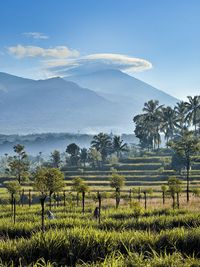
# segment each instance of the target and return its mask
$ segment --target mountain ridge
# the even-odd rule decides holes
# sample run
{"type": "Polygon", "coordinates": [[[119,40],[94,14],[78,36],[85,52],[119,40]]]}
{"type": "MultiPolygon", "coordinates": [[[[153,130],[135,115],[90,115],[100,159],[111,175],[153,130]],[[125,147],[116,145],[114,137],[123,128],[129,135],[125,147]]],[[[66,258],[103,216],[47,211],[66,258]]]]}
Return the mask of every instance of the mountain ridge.
{"type": "Polygon", "coordinates": [[[55,77],[42,80],[36,80],[28,79],[0,72],[0,132],[9,134],[10,133],[63,132],[75,132],[79,131],[83,132],[94,133],[101,131],[127,132],[128,133],[133,132],[132,117],[141,111],[144,103],[150,99],[166,100],[160,104],[175,104],[178,100],[167,94],[141,81],[121,72],[113,71],[107,71],[93,73],[87,76],[81,76],[87,83],[76,81],[75,76],[73,80],[67,80],[60,77],[55,77]],[[136,86],[132,81],[137,81],[136,86]]]}

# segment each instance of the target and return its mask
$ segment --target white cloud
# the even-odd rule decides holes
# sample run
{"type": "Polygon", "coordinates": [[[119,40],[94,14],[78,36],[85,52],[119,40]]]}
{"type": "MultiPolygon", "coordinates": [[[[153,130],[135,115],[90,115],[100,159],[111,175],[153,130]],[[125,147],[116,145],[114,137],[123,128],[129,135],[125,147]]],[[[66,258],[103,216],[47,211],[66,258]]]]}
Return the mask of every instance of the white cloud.
{"type": "Polygon", "coordinates": [[[69,49],[68,47],[64,46],[58,46],[51,48],[44,48],[37,46],[23,46],[19,44],[20,45],[9,47],[8,48],[9,53],[17,57],[18,58],[33,57],[37,57],[56,58],[67,58],[76,57],[80,54],[79,53],[77,50],[69,49]]]}
{"type": "Polygon", "coordinates": [[[144,59],[132,57],[126,55],[118,54],[103,53],[99,54],[93,54],[77,58],[76,59],[56,60],[58,59],[45,61],[46,67],[50,69],[54,72],[61,75],[72,75],[77,73],[82,74],[101,70],[108,69],[117,69],[131,74],[132,73],[146,70],[152,68],[152,63],[144,59]]]}
{"type": "Polygon", "coordinates": [[[28,37],[30,37],[34,39],[47,39],[50,37],[44,34],[45,33],[37,32],[26,32],[22,34],[28,37]]]}

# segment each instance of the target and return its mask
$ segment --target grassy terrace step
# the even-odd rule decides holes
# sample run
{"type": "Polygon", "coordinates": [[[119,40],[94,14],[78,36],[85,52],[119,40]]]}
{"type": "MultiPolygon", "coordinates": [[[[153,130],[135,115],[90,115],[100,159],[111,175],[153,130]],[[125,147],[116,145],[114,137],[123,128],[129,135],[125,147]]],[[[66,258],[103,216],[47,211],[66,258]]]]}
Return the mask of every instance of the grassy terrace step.
{"type": "Polygon", "coordinates": [[[124,159],[121,160],[122,163],[163,163],[161,162],[165,161],[171,160],[171,157],[167,156],[159,157],[161,156],[157,157],[158,156],[154,157],[139,157],[124,159]]]}
{"type": "MultiPolygon", "coordinates": [[[[134,177],[129,177],[125,176],[126,181],[138,181],[136,180],[141,181],[166,181],[168,178],[168,176],[143,176],[138,177],[138,176],[136,177],[132,176],[134,177]]],[[[107,176],[101,177],[103,176],[97,177],[93,177],[79,176],[82,178],[86,181],[103,181],[108,180],[112,177],[111,176],[107,176]]],[[[66,177],[66,179],[64,180],[69,181],[71,180],[75,177],[71,176],[73,177],[66,177]]]]}

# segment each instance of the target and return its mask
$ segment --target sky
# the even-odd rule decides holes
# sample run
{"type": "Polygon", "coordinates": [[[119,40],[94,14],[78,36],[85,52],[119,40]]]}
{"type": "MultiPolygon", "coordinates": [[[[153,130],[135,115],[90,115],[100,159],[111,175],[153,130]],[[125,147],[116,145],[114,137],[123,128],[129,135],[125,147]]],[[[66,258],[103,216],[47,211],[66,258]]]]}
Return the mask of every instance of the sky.
{"type": "Polygon", "coordinates": [[[2,0],[0,11],[0,71],[35,79],[43,79],[55,76],[61,76],[108,68],[119,69],[168,93],[181,99],[185,99],[189,95],[196,95],[200,93],[200,0],[56,0],[2,0]]]}

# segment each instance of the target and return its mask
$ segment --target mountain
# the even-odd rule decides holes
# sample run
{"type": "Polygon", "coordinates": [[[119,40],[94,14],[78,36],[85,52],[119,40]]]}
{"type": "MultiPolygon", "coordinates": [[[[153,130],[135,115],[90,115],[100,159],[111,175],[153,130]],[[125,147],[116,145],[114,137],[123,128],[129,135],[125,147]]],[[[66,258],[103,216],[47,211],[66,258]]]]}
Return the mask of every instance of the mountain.
{"type": "Polygon", "coordinates": [[[151,99],[155,100],[155,99],[159,100],[160,104],[166,104],[164,105],[174,106],[179,100],[168,94],[144,82],[126,74],[118,70],[107,69],[109,70],[99,71],[83,75],[76,75],[68,77],[65,77],[65,79],[75,82],[81,86],[86,87],[94,91],[99,95],[112,102],[116,104],[120,110],[123,120],[119,123],[120,129],[125,129],[129,131],[129,132],[133,131],[132,119],[135,114],[141,113],[144,103],[151,99]]]}
{"type": "Polygon", "coordinates": [[[118,70],[109,69],[107,70],[99,71],[83,75],[77,75],[64,78],[66,79],[75,82],[81,86],[89,88],[108,99],[112,101],[120,103],[124,102],[124,104],[131,103],[136,109],[141,111],[144,103],[145,102],[151,99],[157,99],[163,104],[170,105],[174,105],[179,100],[162,91],[144,82],[126,74],[118,70]]]}
{"type": "Polygon", "coordinates": [[[110,126],[111,120],[108,115],[109,114],[112,116],[114,124],[117,124],[117,118],[113,118],[116,111],[116,105],[105,99],[94,92],[85,88],[79,86],[73,82],[69,82],[59,78],[55,78],[37,81],[18,77],[3,73],[0,73],[0,131],[3,133],[21,133],[44,132],[61,132],[91,131],[103,127],[110,126]]]}
{"type": "Polygon", "coordinates": [[[23,134],[45,132],[76,132],[95,133],[101,131],[125,132],[129,133],[133,132],[133,128],[132,118],[139,112],[141,112],[144,102],[153,99],[158,99],[161,104],[174,105],[178,100],[167,94],[145,83],[119,71],[113,70],[106,70],[85,75],[73,76],[63,79],[58,77],[44,80],[34,80],[18,77],[4,73],[0,73],[0,132],[5,134],[18,133],[23,134]]]}

